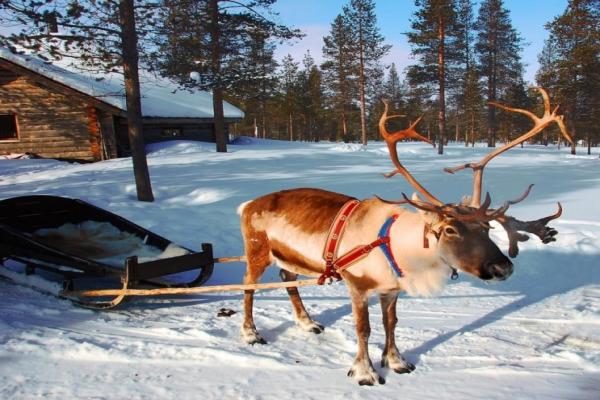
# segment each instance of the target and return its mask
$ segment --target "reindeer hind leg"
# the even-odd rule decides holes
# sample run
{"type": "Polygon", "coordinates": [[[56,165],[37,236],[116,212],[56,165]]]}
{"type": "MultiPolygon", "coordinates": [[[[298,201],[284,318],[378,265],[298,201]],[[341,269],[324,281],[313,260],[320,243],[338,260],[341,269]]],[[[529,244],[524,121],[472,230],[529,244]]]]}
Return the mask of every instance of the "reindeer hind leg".
{"type": "MultiPolygon", "coordinates": [[[[325,330],[324,326],[316,322],[310,317],[305,308],[301,298],[297,287],[292,287],[290,288],[286,288],[292,304],[297,325],[304,331],[320,334],[325,330]]],[[[295,281],[297,278],[297,274],[288,271],[284,269],[280,269],[280,276],[283,281],[295,281]]]]}
{"type": "MultiPolygon", "coordinates": [[[[247,260],[247,267],[244,279],[244,284],[253,284],[257,282],[271,263],[270,250],[266,233],[254,231],[244,235],[245,249],[247,260]]],[[[265,344],[267,343],[258,332],[254,323],[253,316],[253,306],[254,290],[246,290],[244,293],[244,319],[241,331],[244,341],[249,344],[265,344]]]]}

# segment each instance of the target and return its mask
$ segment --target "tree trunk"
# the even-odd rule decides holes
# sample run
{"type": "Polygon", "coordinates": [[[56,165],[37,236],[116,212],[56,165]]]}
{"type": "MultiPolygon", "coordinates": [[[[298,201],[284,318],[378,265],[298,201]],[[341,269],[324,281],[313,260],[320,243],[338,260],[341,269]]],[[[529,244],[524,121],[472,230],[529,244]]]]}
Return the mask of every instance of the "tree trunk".
{"type": "Polygon", "coordinates": [[[366,112],[365,85],[365,81],[364,48],[364,41],[362,35],[362,27],[359,27],[360,34],[359,41],[359,78],[360,110],[361,134],[361,140],[363,146],[367,146],[366,116],[366,112]]]}
{"type": "Polygon", "coordinates": [[[471,138],[471,147],[474,147],[475,143],[475,113],[473,112],[471,116],[472,119],[471,124],[471,130],[470,134],[471,138]]]}
{"type": "Polygon", "coordinates": [[[263,99],[261,106],[261,110],[262,138],[265,139],[266,139],[266,103],[263,99]]]}
{"type": "Polygon", "coordinates": [[[221,52],[219,18],[219,9],[218,0],[209,0],[211,26],[210,30],[211,42],[211,71],[215,81],[213,89],[214,134],[215,132],[216,152],[227,152],[227,140],[225,132],[225,126],[223,106],[223,93],[221,77],[221,52]]]}
{"type": "Polygon", "coordinates": [[[289,140],[291,141],[295,140],[293,138],[293,122],[292,113],[289,113],[288,118],[288,126],[289,140]]]}
{"type": "Polygon", "coordinates": [[[460,129],[459,122],[458,109],[457,111],[455,121],[455,142],[458,143],[460,134],[459,133],[460,129]]]}
{"type": "MultiPolygon", "coordinates": [[[[489,66],[488,91],[488,102],[496,101],[497,89],[496,75],[497,71],[496,47],[497,45],[495,35],[493,35],[490,39],[492,46],[491,62],[489,66]]],[[[487,122],[488,141],[487,146],[490,147],[495,147],[496,137],[496,108],[488,103],[487,122]]]]}
{"type": "Polygon", "coordinates": [[[227,140],[225,130],[224,116],[223,103],[223,93],[218,84],[213,90],[213,101],[214,123],[214,128],[216,143],[216,152],[227,152],[227,140]]]}
{"type": "Polygon", "coordinates": [[[571,155],[576,155],[576,142],[577,144],[576,137],[576,127],[574,123],[573,122],[571,128],[570,132],[572,136],[573,143],[571,146],[571,155]]]}
{"type": "Polygon", "coordinates": [[[590,155],[591,155],[591,137],[589,133],[589,131],[587,135],[586,134],[587,148],[587,154],[590,155]]]}
{"type": "Polygon", "coordinates": [[[347,136],[347,125],[346,116],[344,111],[342,111],[342,131],[343,137],[342,135],[342,140],[345,141],[347,136]]]}
{"type": "Polygon", "coordinates": [[[446,117],[445,94],[445,20],[441,6],[438,10],[438,73],[439,95],[439,108],[438,115],[439,139],[438,154],[443,154],[446,132],[446,117]]]}
{"type": "Polygon", "coordinates": [[[144,144],[143,133],[138,65],[137,35],[135,23],[134,6],[133,0],[120,0],[119,7],[119,16],[121,24],[122,53],[128,124],[128,132],[138,200],[150,202],[154,201],[144,144]]]}

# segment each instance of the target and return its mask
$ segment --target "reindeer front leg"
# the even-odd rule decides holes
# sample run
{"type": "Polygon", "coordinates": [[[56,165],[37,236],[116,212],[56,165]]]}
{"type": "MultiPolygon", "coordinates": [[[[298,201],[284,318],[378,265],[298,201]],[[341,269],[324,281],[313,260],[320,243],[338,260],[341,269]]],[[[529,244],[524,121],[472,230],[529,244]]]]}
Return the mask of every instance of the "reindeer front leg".
{"type": "Polygon", "coordinates": [[[370,333],[370,329],[368,307],[368,297],[366,293],[353,288],[350,289],[352,304],[352,308],[355,321],[358,343],[358,352],[354,362],[347,375],[354,378],[361,385],[367,385],[371,386],[378,382],[383,385],[386,381],[376,373],[368,353],[368,341],[370,333]]]}
{"type": "Polygon", "coordinates": [[[383,322],[386,337],[384,350],[382,356],[381,366],[391,368],[397,373],[409,373],[416,369],[414,365],[406,361],[398,351],[395,341],[395,327],[397,323],[396,309],[397,299],[399,291],[394,291],[379,295],[382,310],[383,322]]]}

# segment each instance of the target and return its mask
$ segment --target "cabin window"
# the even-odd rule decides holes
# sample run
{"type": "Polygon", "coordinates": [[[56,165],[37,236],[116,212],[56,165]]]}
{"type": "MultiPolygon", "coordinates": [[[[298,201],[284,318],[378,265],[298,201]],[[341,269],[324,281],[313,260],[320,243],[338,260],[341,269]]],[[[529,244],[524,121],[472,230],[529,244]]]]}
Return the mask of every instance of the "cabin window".
{"type": "Polygon", "coordinates": [[[181,137],[182,135],[182,129],[180,128],[164,128],[162,131],[162,136],[165,137],[181,137]]]}
{"type": "Polygon", "coordinates": [[[13,140],[18,139],[18,133],[16,115],[13,114],[3,115],[0,114],[0,140],[13,140]]]}

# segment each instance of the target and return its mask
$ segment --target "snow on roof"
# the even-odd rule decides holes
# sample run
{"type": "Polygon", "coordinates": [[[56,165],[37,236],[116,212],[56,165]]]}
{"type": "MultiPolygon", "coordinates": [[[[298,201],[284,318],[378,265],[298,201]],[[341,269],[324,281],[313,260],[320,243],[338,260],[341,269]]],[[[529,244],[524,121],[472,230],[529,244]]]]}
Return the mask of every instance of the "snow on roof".
{"type": "MultiPolygon", "coordinates": [[[[126,111],[126,106],[123,82],[123,77],[118,74],[110,74],[102,75],[89,72],[73,71],[57,65],[46,62],[33,55],[14,54],[8,49],[0,48],[0,58],[4,59],[41,75],[70,87],[120,109],[126,111]]],[[[169,80],[155,77],[141,71],[142,117],[185,118],[213,118],[212,96],[210,92],[195,90],[183,90],[175,83],[169,80]]],[[[244,118],[244,111],[224,101],[224,113],[226,118],[244,118]]]]}

